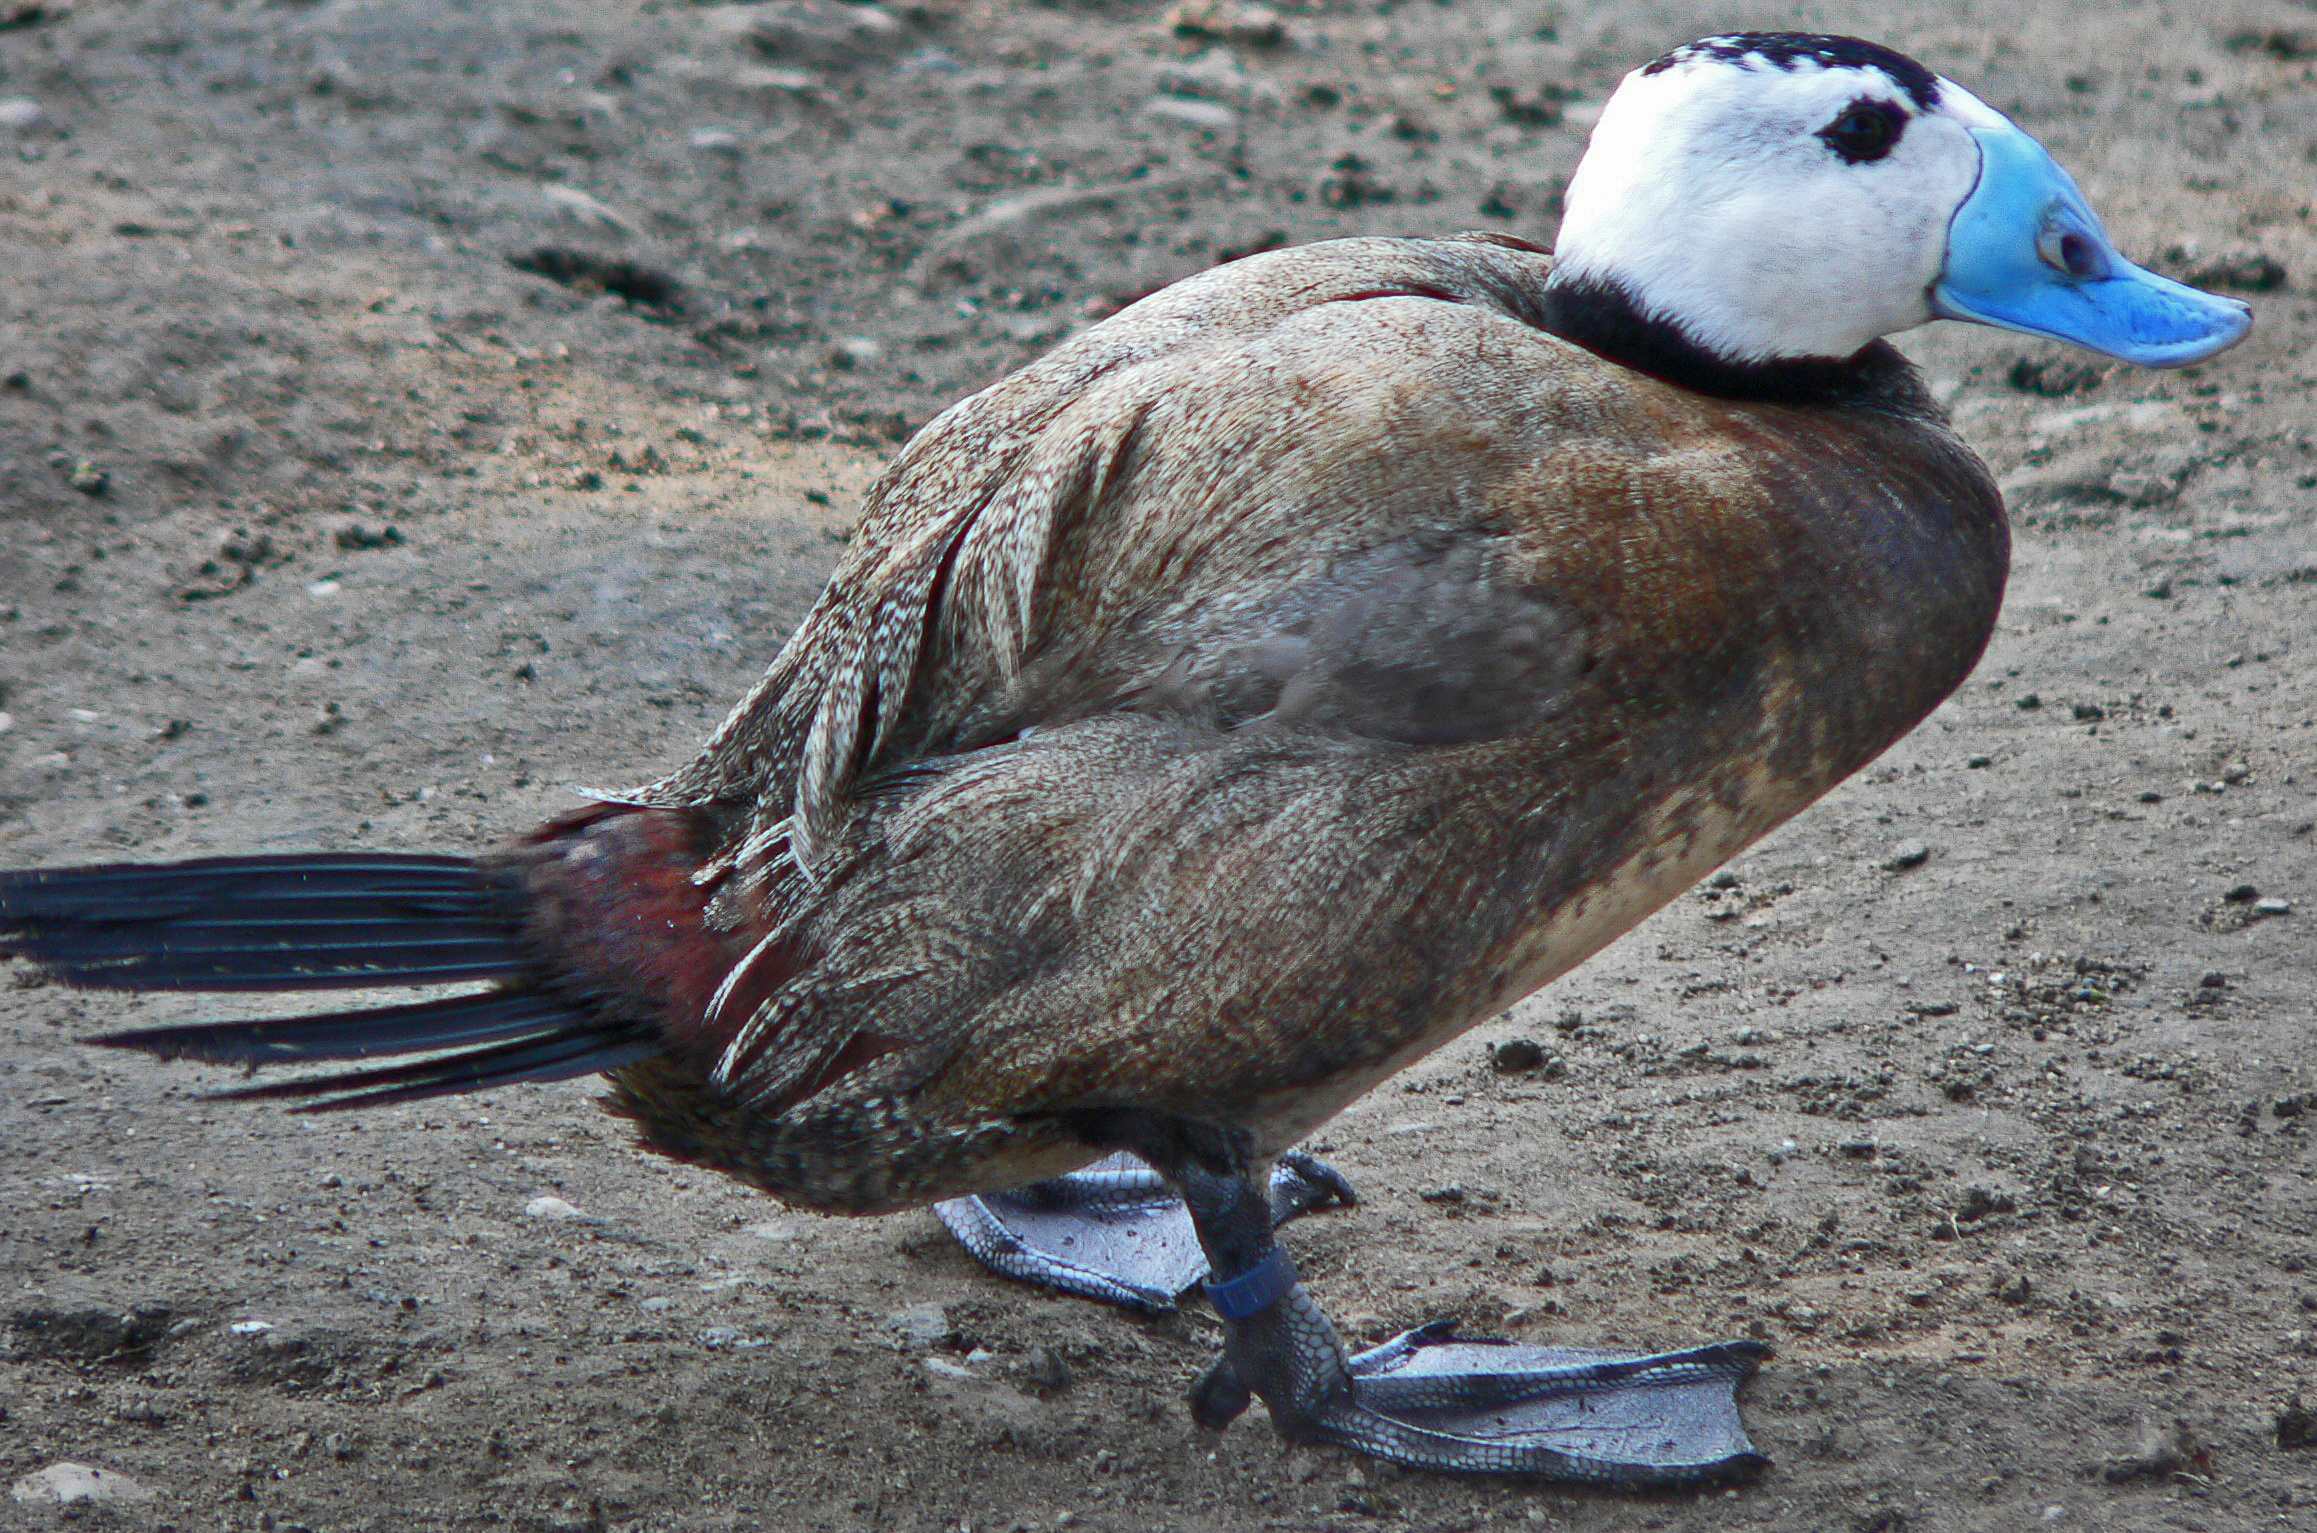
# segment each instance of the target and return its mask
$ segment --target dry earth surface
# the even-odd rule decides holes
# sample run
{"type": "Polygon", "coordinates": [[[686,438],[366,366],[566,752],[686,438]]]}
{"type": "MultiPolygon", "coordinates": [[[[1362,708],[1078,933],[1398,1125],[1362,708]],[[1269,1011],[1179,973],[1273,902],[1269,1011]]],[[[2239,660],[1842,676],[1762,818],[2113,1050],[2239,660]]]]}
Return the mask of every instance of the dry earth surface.
{"type": "Polygon", "coordinates": [[[103,1468],[113,1500],[0,1499],[0,1524],[31,1529],[1589,1529],[2317,1529],[2317,1052],[2317,515],[2316,9],[2303,5],[1573,3],[918,0],[891,8],[618,0],[0,0],[0,864],[324,846],[464,848],[568,805],[567,784],[639,781],[680,757],[773,653],[845,541],[859,488],[908,427],[1140,293],[1238,252],[1346,233],[1494,228],[1545,240],[1591,117],[1625,68],[1697,33],[1750,23],[1871,32],[1969,83],[2049,143],[2132,251],[2252,297],[2260,324],[2237,353],[2173,376],[2122,370],[1986,331],[1907,339],[2007,486],[2019,531],[2016,583],[1980,674],[1913,739],[1586,969],[1359,1103],[1321,1141],[1367,1201],[1298,1226],[1290,1243],[1324,1303],[1367,1337],[1442,1315],[1527,1338],[1654,1344],[1751,1333],[1778,1348],[1746,1406],[1775,1469],[1748,1488],[1649,1498],[1415,1477],[1280,1444],[1256,1418],[1208,1437],[1180,1404],[1218,1335],[1204,1311],[1143,1322],[984,1278],[920,1214],[857,1223],[811,1217],[635,1151],[575,1084],[320,1121],[203,1100],[216,1077],[76,1047],[76,1035],[221,1005],[91,998],[9,975],[0,1014],[0,1485],[67,1461],[103,1468]]]}

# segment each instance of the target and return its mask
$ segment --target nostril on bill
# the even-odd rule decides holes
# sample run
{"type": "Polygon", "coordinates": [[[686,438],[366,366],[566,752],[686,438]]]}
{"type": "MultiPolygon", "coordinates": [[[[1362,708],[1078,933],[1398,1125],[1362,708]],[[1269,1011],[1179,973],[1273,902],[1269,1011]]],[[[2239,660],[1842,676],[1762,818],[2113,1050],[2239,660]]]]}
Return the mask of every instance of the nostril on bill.
{"type": "Polygon", "coordinates": [[[2088,279],[2102,275],[2104,266],[2097,244],[2079,231],[2047,227],[2037,241],[2039,257],[2049,266],[2073,278],[2088,279]]]}

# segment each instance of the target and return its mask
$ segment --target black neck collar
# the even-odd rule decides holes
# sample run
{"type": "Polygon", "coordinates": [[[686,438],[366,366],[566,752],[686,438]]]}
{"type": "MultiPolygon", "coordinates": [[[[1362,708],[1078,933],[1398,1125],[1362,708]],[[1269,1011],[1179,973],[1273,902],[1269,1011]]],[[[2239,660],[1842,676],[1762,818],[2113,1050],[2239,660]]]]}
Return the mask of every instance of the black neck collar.
{"type": "Polygon", "coordinates": [[[1542,294],[1543,329],[1607,359],[1692,391],[1730,399],[1790,403],[1835,402],[1881,392],[1893,364],[1904,365],[1895,350],[1878,340],[1848,359],[1798,359],[1748,363],[1732,362],[1701,347],[1673,322],[1646,314],[1623,287],[1613,281],[1585,278],[1547,283],[1542,294]]]}

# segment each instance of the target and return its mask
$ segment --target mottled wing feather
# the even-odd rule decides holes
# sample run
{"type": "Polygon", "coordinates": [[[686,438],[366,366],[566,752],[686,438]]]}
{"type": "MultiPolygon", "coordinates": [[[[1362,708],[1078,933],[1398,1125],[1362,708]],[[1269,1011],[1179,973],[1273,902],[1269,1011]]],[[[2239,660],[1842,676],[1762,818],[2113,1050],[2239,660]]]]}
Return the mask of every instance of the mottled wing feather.
{"type": "MultiPolygon", "coordinates": [[[[1280,321],[1328,304],[1409,294],[1511,312],[1525,305],[1550,263],[1525,247],[1495,242],[1358,240],[1247,259],[1175,285],[942,414],[904,448],[867,496],[855,543],[824,594],[762,681],[724,721],[697,759],[663,780],[614,798],[651,805],[753,804],[747,842],[760,847],[785,834],[817,855],[839,803],[860,775],[891,756],[954,744],[1020,702],[1017,680],[1047,637],[1057,552],[1139,464],[1147,413],[1197,385],[1197,361],[1219,358],[1227,379],[1242,343],[1280,321]]],[[[1092,650],[1113,636],[1106,624],[1071,641],[1092,650]]],[[[1177,530],[1163,521],[1142,530],[1164,544],[1177,530]]]]}
{"type": "Polygon", "coordinates": [[[1584,624],[1567,606],[1522,583],[1507,538],[1473,532],[1427,532],[1357,553],[1317,577],[1291,585],[1236,626],[1177,653],[1146,687],[1121,698],[1127,708],[1174,714],[1227,730],[1259,724],[1379,742],[1446,744],[1500,737],[1534,728],[1566,707],[1571,685],[1592,660],[1584,624]]]}

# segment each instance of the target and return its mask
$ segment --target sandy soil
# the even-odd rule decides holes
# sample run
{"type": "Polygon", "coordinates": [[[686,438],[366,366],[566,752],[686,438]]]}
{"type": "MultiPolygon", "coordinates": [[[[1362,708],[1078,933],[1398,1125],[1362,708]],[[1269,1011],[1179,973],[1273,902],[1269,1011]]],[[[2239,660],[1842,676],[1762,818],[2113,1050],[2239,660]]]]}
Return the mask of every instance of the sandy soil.
{"type": "Polygon", "coordinates": [[[2019,566],[1999,637],[1976,679],[1886,760],[1586,969],[1355,1106],[1318,1143],[1367,1195],[1291,1236],[1322,1302],[1370,1337],[1444,1313],[1522,1337],[1651,1344],[1751,1333],[1778,1347],[1747,1408],[1775,1469],[1747,1489],[1651,1499],[1413,1477],[1279,1444],[1257,1418],[1210,1438],[1178,1403],[1217,1339],[1203,1312],[1141,1322],[982,1277],[923,1214],[853,1223],[797,1215],[713,1177],[641,1157],[575,1084],[321,1122],[201,1100],[216,1078],[77,1048],[76,1034],[221,1006],[90,999],[14,976],[0,999],[0,1483],[68,1459],[130,1477],[151,1499],[0,1507],[0,1525],[188,1529],[1753,1529],[2317,1529],[2317,1456],[2295,1399],[2316,1400],[2317,844],[2317,304],[2317,11],[2301,6],[1503,4],[933,0],[884,12],[819,3],[5,0],[0,34],[0,863],[320,846],[462,848],[677,760],[770,656],[832,562],[878,455],[936,409],[1148,289],[1240,251],[1351,232],[1552,231],[1557,192],[1616,76],[1674,41],[1743,21],[1870,31],[1970,83],[2054,147],[2132,251],[2252,295],[2260,326],[2239,352],[2177,376],[2112,370],[1990,332],[1908,340],[2012,493],[2019,566]],[[1505,1073],[1491,1050],[1525,1036],[1546,1063],[1505,1073]]]}

